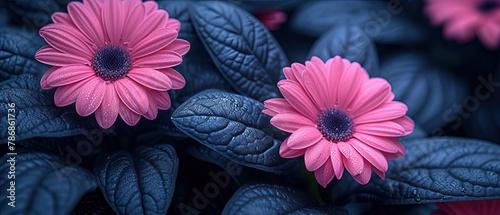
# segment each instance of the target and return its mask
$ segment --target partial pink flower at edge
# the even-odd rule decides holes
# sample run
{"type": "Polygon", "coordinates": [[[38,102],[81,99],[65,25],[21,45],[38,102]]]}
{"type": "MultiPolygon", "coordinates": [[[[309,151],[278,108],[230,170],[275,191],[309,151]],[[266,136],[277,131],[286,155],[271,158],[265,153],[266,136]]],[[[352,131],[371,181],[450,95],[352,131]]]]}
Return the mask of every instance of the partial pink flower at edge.
{"type": "Polygon", "coordinates": [[[287,14],[282,11],[276,10],[270,10],[272,11],[257,12],[253,14],[269,29],[269,30],[274,31],[279,29],[282,24],[286,22],[287,18],[287,14]]]}
{"type": "Polygon", "coordinates": [[[431,215],[488,215],[497,215],[500,210],[500,199],[493,199],[489,200],[465,201],[452,202],[448,202],[436,203],[439,209],[431,213],[431,215]]]}
{"type": "Polygon", "coordinates": [[[68,13],[57,12],[52,15],[53,23],[42,28],[39,33],[46,40],[49,45],[38,50],[35,57],[38,61],[53,66],[43,76],[40,83],[43,89],[57,88],[54,97],[55,104],[60,107],[76,103],[76,112],[82,116],[88,116],[94,113],[99,125],[104,128],[112,127],[118,115],[130,126],[136,125],[142,115],[151,120],[157,117],[158,109],[165,110],[170,108],[171,104],[167,91],[171,89],[179,89],[184,87],[185,83],[184,77],[172,68],[182,62],[182,55],[186,54],[190,48],[190,44],[186,40],[176,39],[180,28],[180,22],[175,19],[171,19],[166,11],[158,9],[157,3],[153,1],[142,2],[141,0],[83,0],[83,3],[77,2],[68,3],[68,13]]]}
{"type": "Polygon", "coordinates": [[[486,47],[493,50],[498,48],[500,44],[500,0],[425,0],[424,12],[428,17],[433,25],[443,25],[444,33],[445,37],[451,40],[455,40],[461,43],[465,43],[473,39],[476,35],[483,44],[486,47]]]}
{"type": "Polygon", "coordinates": [[[271,124],[284,131],[292,133],[282,144],[280,150],[280,155],[285,158],[293,158],[304,155],[305,164],[308,171],[314,171],[317,180],[324,188],[336,176],[339,180],[342,176],[345,168],[358,183],[365,184],[370,180],[372,168],[383,180],[388,167],[387,160],[393,160],[406,154],[405,148],[396,137],[404,136],[410,134],[414,128],[414,122],[406,115],[407,106],[401,102],[393,101],[394,95],[391,91],[391,85],[383,78],[369,78],[368,74],[358,63],[354,63],[337,56],[324,63],[320,58],[314,57],[304,65],[297,63],[283,69],[286,79],[279,82],[278,86],[284,98],[276,98],[265,101],[265,108],[263,112],[272,116],[271,124]]]}

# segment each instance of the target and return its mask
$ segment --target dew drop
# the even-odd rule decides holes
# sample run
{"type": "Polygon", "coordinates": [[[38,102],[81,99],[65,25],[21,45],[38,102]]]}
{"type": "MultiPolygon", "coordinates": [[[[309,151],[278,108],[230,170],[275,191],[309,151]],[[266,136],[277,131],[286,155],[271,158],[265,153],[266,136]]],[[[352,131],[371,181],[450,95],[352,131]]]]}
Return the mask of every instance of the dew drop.
{"type": "Polygon", "coordinates": [[[414,199],[417,203],[420,203],[421,202],[421,198],[419,194],[418,193],[414,199]]]}

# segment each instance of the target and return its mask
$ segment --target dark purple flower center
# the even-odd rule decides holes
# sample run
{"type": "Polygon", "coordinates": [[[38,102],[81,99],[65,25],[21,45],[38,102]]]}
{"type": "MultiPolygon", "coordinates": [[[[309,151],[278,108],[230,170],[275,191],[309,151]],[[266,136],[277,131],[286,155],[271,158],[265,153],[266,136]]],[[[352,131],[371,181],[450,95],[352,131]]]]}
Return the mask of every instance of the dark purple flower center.
{"type": "Polygon", "coordinates": [[[354,123],[351,117],[345,112],[336,107],[332,108],[329,108],[322,112],[318,119],[316,123],[319,130],[327,140],[334,142],[343,142],[349,140],[352,136],[354,132],[354,123]]]}
{"type": "Polygon", "coordinates": [[[94,56],[92,60],[92,67],[95,71],[97,75],[106,81],[112,82],[117,80],[123,77],[130,71],[131,67],[131,58],[129,52],[120,46],[113,45],[109,45],[100,49],[94,56]]]}
{"type": "Polygon", "coordinates": [[[500,7],[500,1],[496,0],[484,0],[480,2],[478,6],[478,9],[483,12],[489,12],[500,7]]]}

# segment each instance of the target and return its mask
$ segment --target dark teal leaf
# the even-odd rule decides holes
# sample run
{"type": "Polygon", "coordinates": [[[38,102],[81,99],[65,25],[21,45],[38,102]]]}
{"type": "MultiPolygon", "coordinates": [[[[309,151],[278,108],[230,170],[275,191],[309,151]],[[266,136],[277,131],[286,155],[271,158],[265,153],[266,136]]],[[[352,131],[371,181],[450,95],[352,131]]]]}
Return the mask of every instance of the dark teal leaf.
{"type": "Polygon", "coordinates": [[[380,76],[388,80],[396,97],[394,99],[404,103],[408,106],[408,110],[407,114],[428,133],[436,134],[440,129],[450,122],[458,114],[453,109],[454,105],[462,103],[466,96],[468,86],[461,80],[448,71],[434,65],[427,59],[423,53],[409,52],[394,54],[381,63],[380,76]]]}
{"type": "Polygon", "coordinates": [[[173,114],[172,120],[177,127],[191,137],[199,142],[223,155],[227,158],[244,165],[266,171],[281,174],[289,172],[297,165],[296,160],[292,159],[284,159],[280,157],[279,152],[280,145],[286,134],[278,130],[270,125],[270,117],[262,112],[264,105],[260,102],[244,96],[215,90],[206,90],[194,96],[180,106],[173,114]]]}
{"type": "Polygon", "coordinates": [[[261,101],[280,96],[276,85],[283,67],[289,64],[284,53],[279,45],[267,29],[254,17],[249,13],[230,4],[222,2],[200,2],[190,8],[191,19],[198,35],[218,69],[236,91],[240,93],[261,101]]]}
{"type": "Polygon", "coordinates": [[[193,24],[191,21],[189,9],[195,3],[191,1],[173,1],[167,0],[169,1],[158,1],[159,8],[167,11],[169,15],[169,18],[174,18],[180,21],[181,25],[181,28],[178,35],[178,38],[186,40],[190,42],[191,46],[190,50],[187,54],[192,54],[194,50],[198,50],[202,48],[201,42],[198,38],[194,29],[193,24]]]}
{"type": "Polygon", "coordinates": [[[251,12],[258,12],[270,10],[283,10],[293,8],[299,5],[301,5],[299,4],[306,1],[304,0],[253,0],[249,1],[239,0],[232,0],[228,2],[231,2],[239,7],[240,7],[251,12]]]}
{"type": "Polygon", "coordinates": [[[94,164],[94,172],[98,179],[98,183],[107,201],[116,213],[123,214],[165,214],[167,211],[173,196],[178,168],[178,159],[174,149],[170,145],[164,144],[148,147],[142,147],[134,148],[131,152],[121,151],[111,153],[103,154],[97,158],[94,164]]]}
{"type": "Polygon", "coordinates": [[[430,203],[450,201],[462,201],[492,199],[500,198],[500,146],[485,141],[454,137],[442,137],[440,138],[429,138],[408,140],[404,144],[407,152],[406,156],[389,162],[389,167],[384,180],[374,176],[367,185],[361,186],[349,177],[345,177],[335,186],[330,190],[330,197],[334,202],[359,201],[386,204],[411,204],[430,203]]]}
{"type": "Polygon", "coordinates": [[[8,79],[14,76],[22,74],[32,74],[36,76],[40,75],[50,68],[34,59],[35,54],[38,49],[45,45],[45,43],[41,37],[36,34],[27,33],[20,29],[9,27],[0,27],[0,82],[8,79]]]}
{"type": "Polygon", "coordinates": [[[330,204],[328,205],[322,206],[318,206],[301,208],[292,212],[289,213],[289,215],[340,215],[350,215],[351,213],[347,210],[343,208],[330,204]]]}
{"type": "Polygon", "coordinates": [[[4,194],[0,201],[0,211],[6,215],[31,214],[70,214],[73,209],[85,194],[94,190],[97,186],[94,175],[84,168],[77,166],[69,166],[64,159],[55,155],[43,151],[23,150],[18,150],[18,156],[5,155],[1,157],[0,171],[2,175],[0,178],[0,187],[4,194]],[[10,201],[6,196],[12,180],[15,184],[15,207],[7,206],[10,201]],[[11,157],[15,157],[15,179],[11,180],[8,179],[8,173],[11,167],[8,161],[11,157]]]}
{"type": "Polygon", "coordinates": [[[346,25],[341,25],[335,26],[316,41],[309,53],[308,58],[309,59],[314,56],[321,58],[325,62],[329,59],[338,55],[351,61],[352,62],[357,62],[366,69],[369,74],[374,75],[378,74],[379,66],[378,54],[375,46],[372,40],[357,26],[346,23],[346,25]]]}
{"type": "Polygon", "coordinates": [[[51,16],[53,13],[61,11],[66,11],[66,5],[72,0],[5,0],[7,9],[10,13],[13,21],[23,26],[25,30],[30,32],[35,35],[39,34],[38,33],[38,29],[50,23],[52,23],[51,16]]]}
{"type": "Polygon", "coordinates": [[[420,127],[420,126],[416,124],[412,133],[408,135],[401,137],[397,138],[400,139],[402,141],[407,141],[405,140],[420,138],[424,138],[428,136],[427,132],[420,127]]]}
{"type": "Polygon", "coordinates": [[[0,26],[4,26],[8,24],[10,20],[9,21],[9,16],[8,11],[5,9],[4,2],[3,0],[1,3],[0,1],[0,26]]]}
{"type": "Polygon", "coordinates": [[[179,107],[182,103],[197,93],[207,89],[219,89],[227,91],[232,91],[231,87],[218,71],[209,58],[200,58],[199,52],[195,57],[189,54],[184,58],[183,63],[175,67],[178,72],[182,74],[186,81],[186,84],[184,88],[177,90],[170,90],[169,93],[172,103],[172,107],[168,110],[162,111],[160,110],[156,119],[152,121],[146,120],[141,120],[134,128],[124,124],[120,127],[125,133],[132,134],[135,136],[153,131],[175,136],[185,136],[185,134],[176,127],[172,122],[171,117],[175,109],[179,107]]]}
{"type": "Polygon", "coordinates": [[[301,190],[295,188],[282,185],[268,184],[247,184],[238,189],[236,192],[226,205],[222,213],[223,215],[264,214],[284,214],[292,212],[300,208],[317,205],[317,202],[307,193],[301,190]]]}
{"type": "MultiPolygon", "coordinates": [[[[182,142],[181,145],[182,149],[191,156],[202,161],[214,164],[226,170],[229,174],[234,179],[238,182],[241,178],[241,170],[237,174],[233,174],[233,171],[228,171],[228,167],[229,168],[235,165],[232,164],[237,164],[226,157],[222,156],[217,152],[197,142],[193,141],[194,142],[182,142]]],[[[238,168],[241,169],[243,168],[238,168]]]]}
{"type": "Polygon", "coordinates": [[[294,30],[300,33],[312,36],[318,36],[326,32],[334,26],[347,25],[355,25],[361,28],[365,34],[374,39],[375,42],[401,44],[408,44],[420,42],[424,39],[424,33],[421,27],[406,17],[403,13],[404,9],[398,2],[370,1],[340,1],[314,1],[300,7],[291,20],[291,25],[294,30]]]}
{"type": "Polygon", "coordinates": [[[369,211],[370,214],[394,214],[415,215],[429,215],[434,211],[438,210],[439,209],[437,205],[432,203],[428,203],[430,204],[407,205],[392,205],[389,207],[386,205],[376,205],[372,208],[369,211]]]}
{"type": "MultiPolygon", "coordinates": [[[[9,103],[15,103],[15,126],[16,140],[20,140],[35,137],[57,137],[68,136],[82,133],[87,129],[96,126],[95,120],[89,117],[85,118],[80,117],[76,112],[73,107],[56,107],[53,101],[53,95],[46,91],[42,90],[39,85],[39,81],[35,79],[32,75],[23,75],[0,83],[0,120],[6,123],[0,123],[0,130],[7,131],[8,126],[7,122],[9,103]]],[[[7,132],[0,132],[0,142],[6,143],[8,135],[7,132]]]]}
{"type": "Polygon", "coordinates": [[[208,59],[199,59],[192,57],[188,57],[183,60],[183,63],[174,68],[178,71],[183,75],[186,80],[186,84],[185,87],[179,90],[174,90],[169,94],[173,95],[172,97],[173,107],[176,108],[180,106],[181,104],[194,95],[204,90],[211,89],[218,89],[226,91],[232,91],[231,87],[228,83],[217,70],[214,64],[208,59]]]}

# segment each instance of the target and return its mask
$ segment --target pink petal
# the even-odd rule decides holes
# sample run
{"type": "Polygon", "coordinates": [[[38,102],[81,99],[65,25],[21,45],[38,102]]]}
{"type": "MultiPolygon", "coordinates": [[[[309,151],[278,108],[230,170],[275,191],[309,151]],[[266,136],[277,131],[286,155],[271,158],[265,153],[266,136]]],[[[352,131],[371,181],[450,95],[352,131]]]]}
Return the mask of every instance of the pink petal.
{"type": "MultiPolygon", "coordinates": [[[[142,4],[142,0],[129,0],[127,1],[123,1],[124,5],[124,12],[125,10],[126,14],[131,14],[129,13],[133,11],[131,10],[134,10],[136,6],[141,5],[139,6],[145,7],[142,4]]],[[[125,23],[127,23],[126,21],[125,23]]]]}
{"type": "Polygon", "coordinates": [[[343,60],[340,56],[335,56],[335,57],[328,60],[325,64],[325,69],[326,67],[325,74],[326,78],[327,86],[329,86],[333,89],[330,93],[331,97],[330,99],[335,102],[337,101],[338,88],[340,80],[344,72],[345,68],[345,64],[343,60]]]}
{"type": "Polygon", "coordinates": [[[131,56],[136,59],[153,53],[158,51],[162,49],[168,45],[176,39],[178,34],[175,30],[171,29],[164,28],[156,31],[150,34],[145,38],[134,45],[131,52],[131,56]]]}
{"type": "Polygon", "coordinates": [[[388,96],[390,96],[391,88],[390,84],[384,79],[380,78],[371,78],[364,84],[360,92],[354,101],[351,106],[352,116],[355,118],[361,115],[377,108],[382,104],[386,102],[388,96]]]}
{"type": "Polygon", "coordinates": [[[467,5],[464,8],[463,4],[456,4],[448,2],[442,2],[440,5],[440,2],[429,2],[424,11],[429,17],[433,25],[440,25],[444,23],[445,22],[449,21],[455,17],[460,16],[465,13],[469,10],[467,5]]]}
{"type": "Polygon", "coordinates": [[[475,30],[477,25],[481,22],[481,16],[475,13],[471,13],[463,16],[454,17],[444,28],[444,33],[447,38],[454,39],[462,43],[469,41],[473,39],[475,30]]]}
{"type": "Polygon", "coordinates": [[[262,112],[263,113],[267,115],[273,116],[277,114],[279,114],[268,109],[263,109],[262,112]]]}
{"type": "Polygon", "coordinates": [[[64,53],[70,54],[76,56],[82,57],[86,59],[92,59],[93,52],[86,43],[79,38],[85,38],[83,34],[79,31],[64,24],[55,24],[53,25],[44,27],[43,32],[43,38],[54,48],[64,53]]]}
{"type": "Polygon", "coordinates": [[[289,75],[293,77],[289,80],[292,80],[298,83],[303,87],[305,87],[303,83],[302,84],[303,79],[302,81],[303,74],[307,72],[308,70],[308,68],[306,66],[299,63],[294,63],[291,65],[291,69],[292,73],[293,74],[289,75]]]}
{"type": "Polygon", "coordinates": [[[292,112],[288,113],[283,113],[275,115],[270,121],[272,125],[273,125],[279,129],[287,132],[292,133],[296,131],[298,129],[305,126],[313,127],[314,123],[300,114],[292,112]]]}
{"type": "Polygon", "coordinates": [[[46,90],[54,88],[56,86],[51,86],[47,84],[47,78],[56,70],[60,68],[61,67],[51,67],[50,69],[45,72],[41,79],[40,84],[42,89],[46,90]]]}
{"type": "Polygon", "coordinates": [[[364,160],[363,158],[350,144],[342,142],[338,142],[337,145],[339,149],[343,156],[343,162],[345,166],[349,173],[353,176],[361,174],[364,168],[364,160]]]}
{"type": "Polygon", "coordinates": [[[143,21],[145,18],[146,10],[142,3],[135,6],[134,6],[132,10],[128,14],[122,34],[122,38],[125,43],[129,43],[131,39],[135,34],[138,28],[141,27],[140,25],[143,21]]]}
{"type": "Polygon", "coordinates": [[[151,98],[155,98],[154,99],[157,103],[158,110],[159,109],[164,110],[168,110],[171,106],[171,101],[169,95],[166,91],[159,91],[149,90],[149,94],[151,94],[151,98]]]}
{"type": "Polygon", "coordinates": [[[148,109],[149,103],[148,97],[144,89],[137,83],[128,78],[122,78],[115,82],[115,88],[121,100],[127,108],[128,107],[131,111],[137,114],[142,115],[146,113],[148,109]]]}
{"type": "Polygon", "coordinates": [[[61,12],[57,12],[53,14],[52,15],[51,17],[54,22],[55,23],[59,23],[76,27],[73,22],[69,14],[61,12]]]}
{"type": "Polygon", "coordinates": [[[41,48],[37,51],[35,55],[35,59],[40,62],[50,65],[60,67],[75,64],[81,64],[90,65],[90,61],[81,57],[65,53],[63,53],[55,49],[48,45],[41,48]]]}
{"type": "Polygon", "coordinates": [[[265,101],[264,102],[265,108],[270,110],[276,113],[281,113],[296,112],[296,111],[285,99],[281,98],[275,98],[273,99],[269,99],[265,101]]]}
{"type": "Polygon", "coordinates": [[[330,157],[333,169],[337,178],[337,179],[341,179],[344,171],[344,166],[342,156],[340,152],[337,144],[331,144],[330,149],[330,157]]]}
{"type": "Polygon", "coordinates": [[[404,117],[397,118],[399,119],[391,120],[397,123],[403,127],[405,131],[404,135],[407,135],[412,133],[414,129],[415,124],[411,118],[407,116],[402,116],[404,117]]]}
{"type": "Polygon", "coordinates": [[[308,171],[314,171],[320,168],[325,162],[329,161],[330,153],[330,148],[331,142],[323,138],[320,141],[308,148],[306,150],[304,158],[306,167],[308,171]]]}
{"type": "Polygon", "coordinates": [[[182,56],[183,55],[184,55],[189,51],[190,47],[190,43],[187,41],[180,39],[175,39],[172,43],[168,45],[165,49],[166,50],[174,51],[175,52],[182,56]]]}
{"type": "Polygon", "coordinates": [[[54,97],[54,101],[56,105],[56,106],[61,107],[66,106],[73,103],[77,100],[79,93],[82,88],[83,85],[87,84],[92,78],[89,78],[82,80],[73,84],[58,87],[55,92],[54,97]]]}
{"type": "Polygon", "coordinates": [[[278,82],[278,86],[285,99],[299,112],[311,120],[316,120],[319,114],[318,110],[307,94],[301,86],[297,82],[286,80],[282,80],[278,82]]]}
{"type": "Polygon", "coordinates": [[[378,169],[374,168],[373,167],[374,172],[383,180],[385,180],[385,172],[379,171],[378,169]]]}
{"type": "Polygon", "coordinates": [[[115,45],[119,45],[123,30],[125,22],[125,17],[124,10],[122,1],[108,0],[104,1],[103,8],[102,21],[102,25],[107,33],[109,37],[111,43],[115,45]]]}
{"type": "MultiPolygon", "coordinates": [[[[66,32],[71,35],[62,35],[65,36],[69,36],[76,39],[76,42],[81,43],[83,42],[84,48],[90,49],[93,54],[94,50],[93,47],[93,42],[86,36],[72,23],[68,24],[64,23],[53,23],[45,26],[41,28],[39,32],[41,37],[46,37],[45,33],[47,29],[63,31],[63,33],[66,32]]],[[[73,42],[69,40],[65,42],[71,43],[69,42],[73,42]]],[[[81,54],[77,54],[78,57],[81,54]]],[[[53,47],[56,48],[58,47],[53,47]]],[[[79,48],[81,47],[76,47],[79,48]]]]}
{"type": "Polygon", "coordinates": [[[387,172],[388,166],[387,160],[381,152],[365,144],[354,138],[351,138],[347,143],[351,144],[352,147],[358,152],[377,169],[383,172],[387,172]]]}
{"type": "Polygon", "coordinates": [[[149,98],[149,105],[148,110],[144,115],[144,117],[150,120],[154,120],[157,117],[158,113],[158,108],[157,103],[154,97],[150,94],[147,95],[151,96],[149,98]]]}
{"type": "Polygon", "coordinates": [[[362,162],[364,163],[362,172],[361,173],[357,175],[353,175],[353,178],[359,183],[363,185],[366,185],[369,181],[371,177],[371,167],[369,163],[365,160],[362,162]]]}
{"type": "Polygon", "coordinates": [[[316,179],[320,185],[324,188],[331,182],[334,177],[334,172],[332,166],[333,165],[329,162],[325,162],[322,167],[321,167],[313,173],[315,173],[315,175],[316,179]]]}
{"type": "Polygon", "coordinates": [[[397,153],[398,151],[396,144],[400,144],[399,140],[393,137],[383,137],[371,135],[360,133],[354,133],[353,136],[357,139],[366,144],[378,150],[389,153],[397,153]]]}
{"type": "Polygon", "coordinates": [[[403,103],[396,101],[392,101],[394,102],[385,103],[381,105],[377,108],[358,117],[354,119],[355,124],[360,124],[384,121],[395,119],[401,117],[405,115],[408,109],[406,105],[403,103]]]}
{"type": "Polygon", "coordinates": [[[108,84],[106,87],[104,98],[101,105],[96,111],[95,113],[96,119],[98,123],[101,127],[105,129],[109,128],[113,125],[117,118],[119,110],[120,105],[120,101],[118,96],[116,93],[115,88],[112,84],[108,84]]]}
{"type": "Polygon", "coordinates": [[[306,150],[305,149],[299,150],[292,149],[287,146],[288,138],[284,140],[281,145],[280,148],[279,152],[281,157],[286,158],[293,158],[298,157],[305,154],[306,150]]]}
{"type": "Polygon", "coordinates": [[[76,26],[93,42],[99,47],[104,46],[104,32],[101,24],[98,18],[95,16],[93,11],[92,11],[81,3],[77,2],[72,2],[68,4],[68,12],[76,26]]]}
{"type": "Polygon", "coordinates": [[[311,61],[306,61],[306,67],[308,68],[308,72],[303,73],[302,77],[302,82],[306,91],[319,110],[328,108],[334,105],[336,101],[330,100],[331,96],[329,95],[330,90],[325,84],[325,78],[323,71],[325,67],[322,61],[318,57],[313,57],[311,61]]]}
{"type": "Polygon", "coordinates": [[[485,24],[478,29],[478,36],[481,41],[485,46],[486,47],[492,50],[497,49],[500,43],[500,22],[488,21],[490,22],[485,22],[485,24]]]}
{"type": "Polygon", "coordinates": [[[339,106],[345,111],[354,98],[360,87],[363,86],[368,79],[368,74],[358,63],[354,62],[348,67],[346,69],[342,75],[337,89],[338,91],[337,98],[339,106]]]}
{"type": "Polygon", "coordinates": [[[167,68],[163,69],[158,69],[158,70],[169,77],[172,83],[172,87],[171,88],[176,90],[178,89],[182,89],[185,85],[186,83],[184,78],[180,73],[175,70],[171,68],[167,68]]]}
{"type": "Polygon", "coordinates": [[[317,130],[317,128],[309,126],[305,126],[300,128],[291,134],[289,138],[288,139],[288,147],[292,148],[293,149],[304,149],[311,146],[319,141],[323,138],[322,134],[317,130]]]}
{"type": "Polygon", "coordinates": [[[106,90],[106,83],[98,78],[92,78],[85,84],[81,88],[76,101],[76,107],[77,113],[81,116],[87,116],[95,112],[101,104],[105,94],[106,90]]]}
{"type": "Polygon", "coordinates": [[[92,76],[95,76],[95,73],[93,69],[87,66],[83,65],[71,65],[69,66],[65,66],[54,71],[47,77],[46,82],[49,86],[61,86],[71,84],[82,80],[92,76]]]}
{"type": "Polygon", "coordinates": [[[101,13],[102,15],[101,9],[102,11],[103,0],[83,0],[83,5],[84,5],[92,11],[92,12],[98,19],[101,18],[101,13]]]}
{"type": "Polygon", "coordinates": [[[144,86],[154,90],[162,91],[166,91],[170,89],[171,89],[172,83],[169,77],[166,75],[160,72],[153,69],[145,68],[135,68],[130,71],[127,75],[129,78],[144,86]]]}
{"type": "Polygon", "coordinates": [[[151,68],[157,69],[168,68],[173,67],[179,65],[182,61],[182,57],[176,52],[168,50],[162,50],[153,53],[149,55],[142,57],[136,59],[133,65],[134,67],[151,68]]]}
{"type": "MultiPolygon", "coordinates": [[[[130,29],[134,32],[130,35],[134,35],[129,39],[130,42],[129,47],[134,47],[137,43],[141,41],[147,36],[151,34],[155,30],[163,28],[168,22],[168,15],[165,11],[161,10],[158,10],[149,15],[140,23],[136,29],[130,29]]],[[[173,29],[170,29],[175,32],[177,32],[173,29]]],[[[162,29],[165,30],[167,29],[162,29]]]]}
{"type": "MultiPolygon", "coordinates": [[[[288,80],[294,81],[298,83],[299,81],[296,77],[293,69],[289,67],[284,67],[283,70],[283,72],[287,81],[288,80]]],[[[292,64],[293,65],[296,63],[292,64]]]]}
{"type": "Polygon", "coordinates": [[[140,115],[135,113],[125,105],[122,103],[120,103],[119,114],[120,116],[125,122],[127,124],[130,126],[134,126],[135,125],[139,122],[140,118],[140,115]]]}
{"type": "Polygon", "coordinates": [[[170,28],[174,29],[179,32],[181,27],[181,23],[176,19],[170,18],[168,21],[167,27],[170,28]]]}
{"type": "Polygon", "coordinates": [[[146,9],[146,13],[149,14],[158,10],[158,4],[156,2],[152,1],[147,1],[142,4],[144,5],[146,9]]]}
{"type": "Polygon", "coordinates": [[[404,128],[400,124],[390,121],[382,121],[384,122],[379,122],[363,124],[356,126],[356,132],[372,135],[390,137],[397,137],[404,136],[406,132],[404,128]]]}

